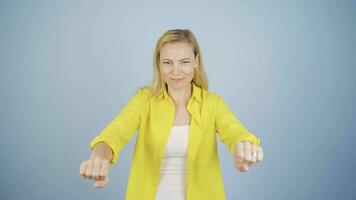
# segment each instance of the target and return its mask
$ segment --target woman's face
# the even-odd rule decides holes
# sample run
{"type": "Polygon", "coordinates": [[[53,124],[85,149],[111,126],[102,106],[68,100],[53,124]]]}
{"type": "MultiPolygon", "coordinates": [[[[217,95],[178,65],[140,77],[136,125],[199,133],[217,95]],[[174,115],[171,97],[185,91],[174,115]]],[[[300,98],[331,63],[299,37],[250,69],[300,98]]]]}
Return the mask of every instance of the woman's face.
{"type": "Polygon", "coordinates": [[[198,59],[195,58],[194,54],[193,49],[188,43],[184,42],[172,42],[166,44],[162,46],[160,53],[160,59],[159,63],[161,78],[166,82],[168,86],[176,89],[190,86],[192,80],[194,76],[194,69],[198,67],[198,59]]]}

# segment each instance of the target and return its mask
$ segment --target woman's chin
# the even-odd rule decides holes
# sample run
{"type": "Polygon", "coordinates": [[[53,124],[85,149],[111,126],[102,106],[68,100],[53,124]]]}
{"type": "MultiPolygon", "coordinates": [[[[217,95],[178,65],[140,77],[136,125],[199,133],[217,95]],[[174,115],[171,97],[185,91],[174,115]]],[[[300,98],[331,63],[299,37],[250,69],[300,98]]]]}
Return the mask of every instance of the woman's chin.
{"type": "Polygon", "coordinates": [[[171,82],[170,85],[171,87],[176,88],[182,88],[186,86],[186,85],[190,83],[182,82],[171,82]]]}

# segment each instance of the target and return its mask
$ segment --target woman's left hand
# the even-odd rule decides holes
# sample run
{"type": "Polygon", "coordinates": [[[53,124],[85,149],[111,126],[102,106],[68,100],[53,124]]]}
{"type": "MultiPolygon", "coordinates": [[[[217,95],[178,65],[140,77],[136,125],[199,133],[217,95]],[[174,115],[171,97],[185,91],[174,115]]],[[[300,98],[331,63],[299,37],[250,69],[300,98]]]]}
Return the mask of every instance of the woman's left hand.
{"type": "Polygon", "coordinates": [[[234,157],[234,167],[240,171],[243,172],[248,172],[249,170],[249,166],[252,166],[258,162],[262,161],[263,159],[263,151],[261,147],[254,144],[249,141],[241,141],[237,143],[236,142],[234,157]]]}

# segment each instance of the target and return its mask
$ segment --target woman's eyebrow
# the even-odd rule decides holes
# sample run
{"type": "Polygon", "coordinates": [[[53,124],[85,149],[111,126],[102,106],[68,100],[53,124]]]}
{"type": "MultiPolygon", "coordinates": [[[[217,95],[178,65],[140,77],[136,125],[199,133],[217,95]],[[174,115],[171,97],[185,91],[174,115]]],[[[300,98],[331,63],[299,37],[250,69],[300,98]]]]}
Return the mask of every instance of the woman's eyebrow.
{"type": "MultiPolygon", "coordinates": [[[[192,60],[190,58],[184,58],[179,60],[185,60],[187,59],[192,60]]],[[[172,61],[172,60],[165,58],[161,60],[165,60],[172,61]]]]}

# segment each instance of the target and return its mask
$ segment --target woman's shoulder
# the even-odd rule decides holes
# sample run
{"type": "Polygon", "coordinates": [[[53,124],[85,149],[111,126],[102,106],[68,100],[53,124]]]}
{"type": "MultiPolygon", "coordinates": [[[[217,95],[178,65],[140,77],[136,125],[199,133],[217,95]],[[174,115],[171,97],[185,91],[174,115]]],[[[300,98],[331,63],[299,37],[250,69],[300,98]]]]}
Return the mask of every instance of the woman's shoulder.
{"type": "MultiPolygon", "coordinates": [[[[202,97],[208,102],[215,102],[222,99],[220,95],[217,92],[203,89],[201,89],[202,93],[202,97]]],[[[150,87],[148,86],[140,86],[136,91],[136,95],[140,96],[143,100],[148,100],[152,98],[154,96],[150,87]]]]}
{"type": "Polygon", "coordinates": [[[217,92],[213,91],[202,90],[204,91],[203,94],[204,92],[203,96],[205,96],[206,100],[209,101],[215,102],[216,101],[220,98],[221,98],[219,94],[217,92]]]}
{"type": "Polygon", "coordinates": [[[136,95],[139,95],[141,98],[146,100],[151,98],[152,96],[152,94],[150,88],[147,86],[141,86],[143,87],[139,87],[136,91],[136,95]]]}

